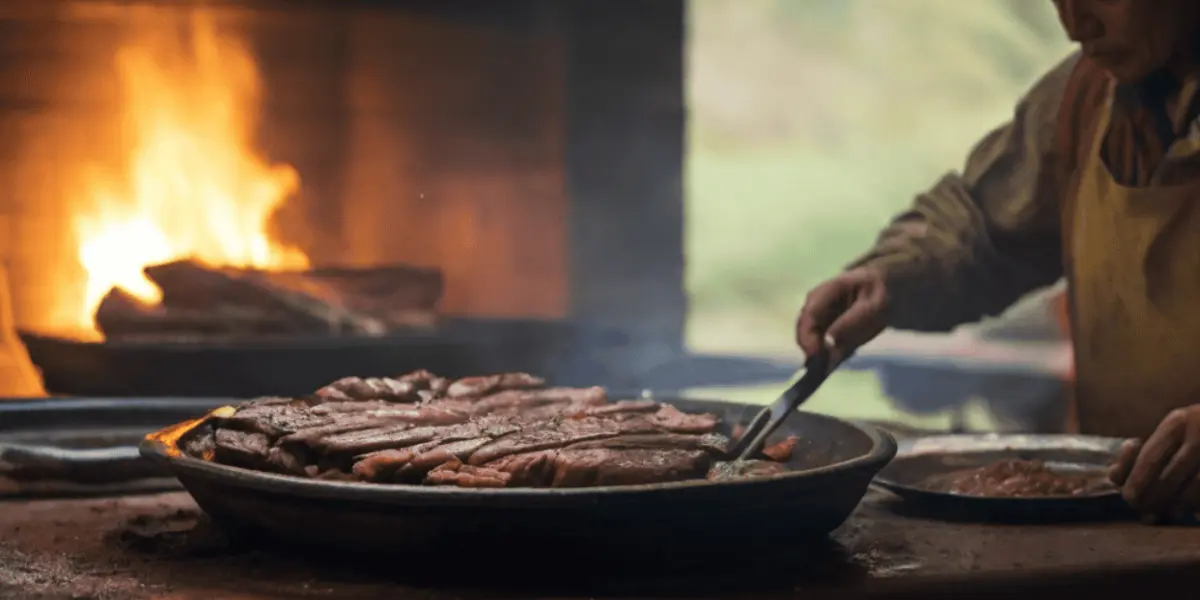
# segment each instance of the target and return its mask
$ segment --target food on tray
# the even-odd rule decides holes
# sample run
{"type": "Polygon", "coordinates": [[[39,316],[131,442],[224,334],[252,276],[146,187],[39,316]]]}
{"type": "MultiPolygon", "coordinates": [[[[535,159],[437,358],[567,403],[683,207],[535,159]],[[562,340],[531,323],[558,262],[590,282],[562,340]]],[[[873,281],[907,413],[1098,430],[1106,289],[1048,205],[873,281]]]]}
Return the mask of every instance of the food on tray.
{"type": "Polygon", "coordinates": [[[962,470],[929,478],[926,485],[929,489],[962,495],[1003,498],[1026,498],[1085,495],[1112,490],[1113,486],[1104,475],[1093,473],[1065,473],[1051,469],[1042,460],[1002,460],[982,467],[962,470]]]}
{"type": "Polygon", "coordinates": [[[397,378],[346,378],[333,383],[304,398],[262,398],[242,404],[230,415],[213,416],[206,427],[184,445],[188,453],[228,465],[312,478],[389,483],[418,483],[467,487],[578,487],[656,483],[695,479],[726,480],[769,476],[784,472],[797,443],[794,437],[764,449],[760,460],[727,462],[730,439],[717,432],[719,421],[714,414],[687,414],[669,405],[646,399],[610,401],[602,388],[547,387],[543,379],[519,372],[451,380],[420,370],[397,378]]]}

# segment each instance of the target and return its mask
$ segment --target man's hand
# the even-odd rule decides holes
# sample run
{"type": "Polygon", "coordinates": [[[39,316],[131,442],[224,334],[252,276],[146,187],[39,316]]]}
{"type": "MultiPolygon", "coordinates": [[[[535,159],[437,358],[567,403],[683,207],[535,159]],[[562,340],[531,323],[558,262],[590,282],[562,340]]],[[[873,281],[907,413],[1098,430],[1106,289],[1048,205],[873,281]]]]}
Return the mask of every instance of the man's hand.
{"type": "Polygon", "coordinates": [[[1123,496],[1132,507],[1148,517],[1177,519],[1200,507],[1200,413],[1200,405],[1174,410],[1162,421],[1150,437],[1144,441],[1130,440],[1123,445],[1115,463],[1110,468],[1109,475],[1113,483],[1121,487],[1123,496]]]}
{"type": "Polygon", "coordinates": [[[883,276],[878,270],[867,267],[859,267],[845,272],[819,285],[810,292],[800,312],[796,327],[796,341],[807,356],[813,356],[822,350],[827,337],[832,339],[838,351],[848,353],[877,336],[886,326],[887,292],[883,276]]]}

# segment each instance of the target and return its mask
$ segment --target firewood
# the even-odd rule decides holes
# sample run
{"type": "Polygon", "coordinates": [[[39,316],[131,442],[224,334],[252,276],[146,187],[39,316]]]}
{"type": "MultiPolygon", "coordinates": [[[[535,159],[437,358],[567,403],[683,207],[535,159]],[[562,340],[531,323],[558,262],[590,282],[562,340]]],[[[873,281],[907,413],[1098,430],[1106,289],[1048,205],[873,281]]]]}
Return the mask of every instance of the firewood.
{"type": "Polygon", "coordinates": [[[219,307],[238,307],[251,308],[266,314],[284,316],[307,330],[322,328],[330,334],[344,333],[362,335],[383,335],[388,329],[380,319],[331,304],[301,291],[291,290],[272,284],[262,271],[211,267],[195,261],[182,260],[148,267],[143,271],[163,292],[162,304],[168,311],[179,310],[217,311],[219,307]]]}
{"type": "MultiPolygon", "coordinates": [[[[97,327],[107,339],[154,338],[188,336],[192,335],[207,336],[217,335],[229,336],[294,333],[305,333],[305,325],[288,319],[286,315],[273,315],[250,309],[234,307],[221,307],[215,310],[170,309],[161,305],[148,305],[119,288],[113,288],[102,300],[96,312],[95,319],[97,327]]],[[[313,333],[311,322],[308,331],[313,333]]]]}

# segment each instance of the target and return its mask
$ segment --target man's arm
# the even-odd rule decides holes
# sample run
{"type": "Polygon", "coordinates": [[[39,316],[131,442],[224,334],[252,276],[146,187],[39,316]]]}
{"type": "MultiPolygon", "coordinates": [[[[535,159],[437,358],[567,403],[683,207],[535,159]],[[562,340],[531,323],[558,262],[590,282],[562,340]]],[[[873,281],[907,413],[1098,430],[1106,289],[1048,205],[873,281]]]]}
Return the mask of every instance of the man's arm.
{"type": "Polygon", "coordinates": [[[960,324],[1001,312],[1028,291],[1053,283],[1063,275],[1059,210],[1061,190],[1058,158],[1053,155],[1055,123],[1068,80],[1078,58],[1074,54],[1041,79],[1019,103],[1012,121],[988,134],[972,151],[963,172],[947,174],[933,188],[917,197],[913,207],[895,219],[880,235],[875,247],[851,267],[867,265],[881,268],[888,283],[889,326],[924,331],[947,331],[960,324]]]}

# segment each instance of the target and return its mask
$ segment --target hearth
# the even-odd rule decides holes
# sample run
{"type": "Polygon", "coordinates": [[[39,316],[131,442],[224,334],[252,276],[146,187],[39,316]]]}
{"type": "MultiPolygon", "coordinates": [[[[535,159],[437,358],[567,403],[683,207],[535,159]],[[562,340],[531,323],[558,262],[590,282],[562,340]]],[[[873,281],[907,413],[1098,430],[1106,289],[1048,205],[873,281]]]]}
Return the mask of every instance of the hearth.
{"type": "MultiPolygon", "coordinates": [[[[276,383],[286,378],[309,390],[330,374],[389,375],[419,366],[464,373],[492,367],[537,370],[552,378],[642,387],[651,369],[695,374],[682,344],[686,302],[683,283],[684,1],[574,0],[103,2],[92,0],[26,1],[0,10],[0,167],[7,185],[0,192],[0,260],[7,264],[17,326],[51,392],[98,395],[287,393],[276,383]],[[385,291],[362,282],[381,282],[380,271],[396,276],[385,291]]],[[[774,379],[791,370],[766,367],[774,379]]]]}

